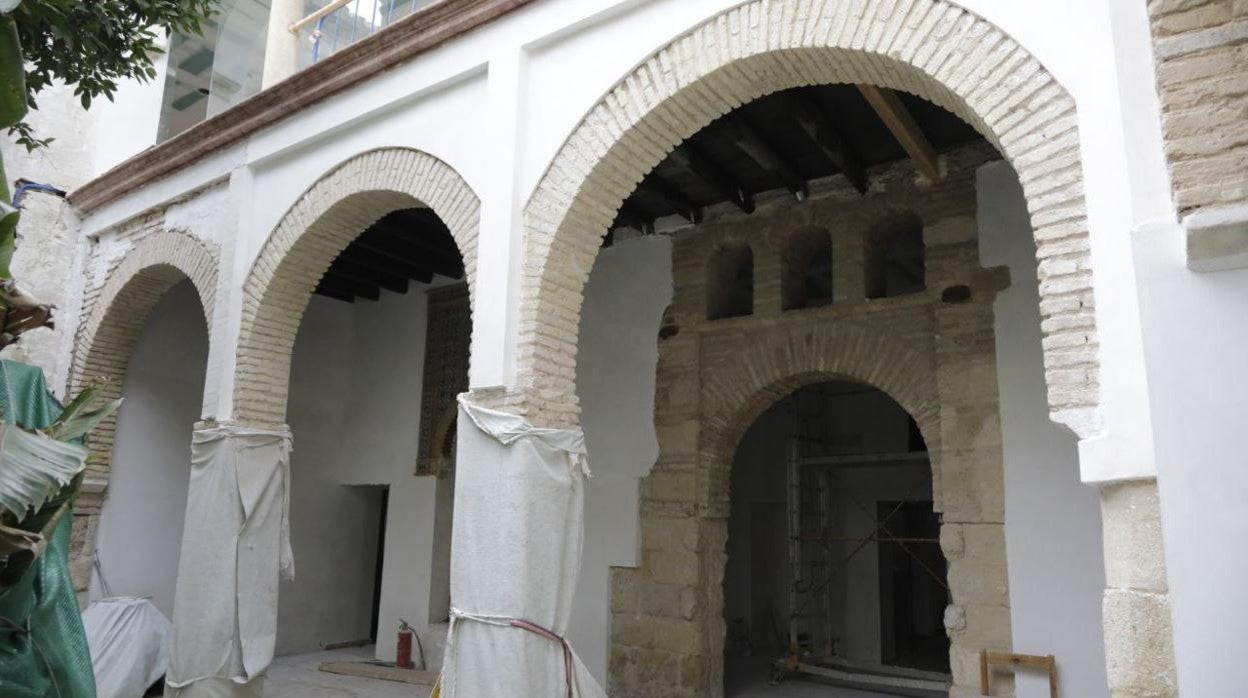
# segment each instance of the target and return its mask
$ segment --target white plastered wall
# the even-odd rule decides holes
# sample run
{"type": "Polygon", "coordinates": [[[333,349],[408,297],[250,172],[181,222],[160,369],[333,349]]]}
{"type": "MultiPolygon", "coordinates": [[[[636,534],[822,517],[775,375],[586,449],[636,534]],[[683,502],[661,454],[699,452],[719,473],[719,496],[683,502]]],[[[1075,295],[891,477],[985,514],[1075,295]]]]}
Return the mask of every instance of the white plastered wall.
{"type": "Polygon", "coordinates": [[[605,683],[609,652],[610,566],[634,566],[638,563],[639,529],[638,508],[639,482],[658,458],[658,442],[653,428],[659,322],[672,296],[671,243],[665,236],[627,240],[601,252],[587,286],[577,387],[583,405],[582,421],[593,474],[586,487],[584,555],[568,637],[596,679],[605,683]]]}
{"type": "MultiPolygon", "coordinates": [[[[123,386],[124,403],[120,410],[107,497],[102,508],[96,546],[110,594],[116,596],[150,596],[158,608],[171,618],[190,474],[190,444],[193,427],[198,418],[208,348],[202,308],[195,289],[188,281],[175,286],[150,314],[136,346],[123,386]]],[[[90,598],[96,599],[106,595],[98,574],[91,574],[90,598]]]]}
{"type": "Polygon", "coordinates": [[[282,584],[279,598],[278,655],[317,650],[322,643],[359,640],[368,636],[373,589],[378,517],[376,485],[390,487],[381,588],[377,656],[393,662],[399,619],[405,619],[419,631],[431,668],[438,665],[445,626],[429,628],[430,564],[433,547],[436,479],[415,476],[426,326],[426,285],[412,283],[407,295],[384,292],[380,302],[362,300],[349,304],[314,296],[302,323],[294,351],[288,420],[293,433],[291,531],[296,561],[296,580],[282,584]]]}
{"type": "MultiPolygon", "coordinates": [[[[1011,168],[1002,161],[983,166],[977,174],[978,225],[981,265],[1009,267],[1011,285],[998,295],[993,309],[1005,477],[1006,536],[1014,652],[1056,656],[1059,668],[1060,695],[1096,697],[1108,694],[1100,619],[1101,595],[1106,583],[1102,559],[1100,502],[1096,490],[1080,483],[1076,438],[1068,430],[1048,420],[1040,330],[1039,295],[1035,273],[1035,250],[1021,188],[1011,168]]],[[[1018,698],[1042,698],[1049,695],[1046,677],[1020,671],[1017,681],[1018,698]]]]}

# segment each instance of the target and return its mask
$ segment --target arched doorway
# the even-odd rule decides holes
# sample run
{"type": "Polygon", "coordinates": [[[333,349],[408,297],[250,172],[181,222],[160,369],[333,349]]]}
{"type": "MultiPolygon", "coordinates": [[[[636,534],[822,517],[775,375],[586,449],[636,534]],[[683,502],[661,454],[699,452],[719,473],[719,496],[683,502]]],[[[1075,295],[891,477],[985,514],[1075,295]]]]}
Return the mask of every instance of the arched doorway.
{"type": "Polygon", "coordinates": [[[810,686],[771,691],[781,697],[789,690],[814,694],[823,683],[870,691],[947,695],[950,680],[949,641],[944,625],[945,609],[950,603],[945,559],[939,545],[940,518],[933,507],[933,476],[929,455],[918,426],[900,405],[879,390],[846,380],[804,385],[769,407],[747,428],[733,456],[724,588],[725,696],[751,695],[768,683],[795,682],[810,686]]]}
{"type": "MultiPolygon", "coordinates": [[[[998,372],[1000,338],[993,323],[998,294],[1012,286],[1041,298],[1034,260],[985,269],[979,246],[1000,233],[979,223],[981,216],[1001,209],[1026,216],[1021,197],[980,198],[982,173],[1015,180],[997,149],[955,113],[917,97],[894,94],[935,153],[935,167],[927,167],[880,118],[861,88],[851,85],[820,85],[780,90],[743,104],[689,137],[644,176],[616,214],[602,252],[595,255],[615,279],[620,260],[648,282],[590,289],[649,306],[665,290],[670,301],[657,328],[658,344],[652,433],[658,441],[658,458],[640,465],[639,556],[611,570],[608,689],[620,695],[717,696],[724,690],[726,644],[734,639],[722,586],[730,513],[729,483],[735,448],[750,423],[770,405],[807,383],[851,378],[886,391],[913,417],[931,460],[930,513],[944,516],[937,536],[929,528],[914,538],[940,538],[948,565],[948,594],[939,619],[950,645],[918,662],[940,673],[925,690],[973,690],[979,683],[979,652],[1012,648],[1016,614],[1006,558],[1004,464],[998,372]],[[844,129],[845,114],[856,114],[834,149],[824,129],[844,129]],[[823,116],[807,129],[802,114],[813,103],[823,116]],[[665,253],[670,287],[654,278],[665,253]],[[856,154],[860,168],[836,161],[856,154]]],[[[600,379],[577,375],[592,461],[635,468],[633,453],[592,451],[619,392],[600,379]]],[[[1093,614],[1081,613],[1063,637],[1089,691],[1105,680],[1093,614]]],[[[597,371],[636,368],[615,337],[603,347],[604,319],[582,316],[583,346],[597,371]]],[[[587,512],[587,535],[613,545],[612,532],[631,521],[600,507],[587,512]]],[[[1069,574],[1085,610],[1104,586],[1097,569],[1069,574]]],[[[1016,559],[1053,561],[1039,552],[1065,543],[1034,528],[1016,559]]],[[[1080,500],[1079,520],[1094,555],[1099,555],[1099,512],[1086,498],[1080,500]]],[[[931,642],[930,613],[924,629],[898,650],[895,626],[889,661],[931,642]]],[[[1036,477],[1078,486],[1074,460],[1036,477]]],[[[1031,620],[1045,604],[1034,592],[1017,605],[1019,618],[1031,620]]],[[[1038,337],[1027,369],[1045,370],[1038,337]]],[[[1009,236],[1029,246],[1027,226],[1009,226],[1009,236]]],[[[1079,362],[1084,350],[1077,341],[1061,358],[1079,362]]],[[[1049,426],[1047,416],[1024,425],[1028,432],[1049,426]]],[[[1002,356],[1015,368],[1024,360],[1012,349],[1002,356]]],[[[1044,391],[1032,389],[1026,397],[1044,400],[1044,391]]]]}
{"type": "Polygon", "coordinates": [[[200,302],[193,284],[184,279],[164,293],[141,325],[119,392],[125,401],[119,411],[111,457],[107,497],[101,511],[95,547],[96,562],[91,578],[91,598],[115,596],[147,596],[167,617],[172,618],[177,575],[191,469],[190,446],[193,428],[201,413],[208,349],[208,335],[200,302]]]}
{"type": "MultiPolygon", "coordinates": [[[[434,668],[440,658],[446,594],[434,571],[438,536],[450,537],[449,527],[437,525],[446,482],[437,422],[467,385],[478,204],[475,194],[450,166],[429,154],[405,148],[385,148],[354,155],[314,182],[277,224],[244,282],[245,296],[234,380],[234,417],[249,426],[289,428],[293,441],[290,468],[290,534],[299,573],[279,585],[274,623],[276,655],[304,654],[327,647],[353,650],[352,656],[394,660],[399,621],[408,621],[417,634],[412,660],[434,668]]],[[[284,680],[280,661],[269,676],[271,685],[284,680]]]]}

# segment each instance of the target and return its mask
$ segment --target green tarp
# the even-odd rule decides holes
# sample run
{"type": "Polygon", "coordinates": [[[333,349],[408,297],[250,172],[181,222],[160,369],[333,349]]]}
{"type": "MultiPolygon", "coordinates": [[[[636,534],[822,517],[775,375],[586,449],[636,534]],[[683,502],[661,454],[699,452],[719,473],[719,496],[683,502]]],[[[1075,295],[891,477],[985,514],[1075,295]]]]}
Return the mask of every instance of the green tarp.
{"type": "MultiPolygon", "coordinates": [[[[94,698],[96,694],[90,656],[68,565],[68,558],[73,516],[63,516],[48,547],[16,585],[0,591],[0,696],[7,698],[94,698]]],[[[35,428],[49,427],[60,413],[61,406],[46,389],[43,373],[37,368],[6,360],[0,362],[0,407],[5,421],[35,428]]]]}

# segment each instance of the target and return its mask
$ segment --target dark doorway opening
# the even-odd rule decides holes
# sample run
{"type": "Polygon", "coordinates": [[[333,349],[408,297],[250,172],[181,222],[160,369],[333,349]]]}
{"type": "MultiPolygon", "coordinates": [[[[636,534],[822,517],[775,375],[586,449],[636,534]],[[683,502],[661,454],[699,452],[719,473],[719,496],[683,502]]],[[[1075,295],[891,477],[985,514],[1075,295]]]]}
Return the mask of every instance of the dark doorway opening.
{"type": "Polygon", "coordinates": [[[881,656],[883,664],[946,673],[950,671],[949,641],[942,621],[947,602],[946,563],[938,543],[928,542],[939,538],[940,521],[930,501],[882,501],[877,503],[879,521],[895,538],[897,542],[882,541],[879,547],[879,571],[881,634],[881,656]]]}
{"type": "Polygon", "coordinates": [[[380,619],[380,612],[385,552],[385,546],[388,512],[390,489],[388,485],[379,488],[380,503],[378,507],[379,513],[377,527],[376,558],[374,572],[373,592],[369,638],[374,644],[378,638],[380,619]]]}

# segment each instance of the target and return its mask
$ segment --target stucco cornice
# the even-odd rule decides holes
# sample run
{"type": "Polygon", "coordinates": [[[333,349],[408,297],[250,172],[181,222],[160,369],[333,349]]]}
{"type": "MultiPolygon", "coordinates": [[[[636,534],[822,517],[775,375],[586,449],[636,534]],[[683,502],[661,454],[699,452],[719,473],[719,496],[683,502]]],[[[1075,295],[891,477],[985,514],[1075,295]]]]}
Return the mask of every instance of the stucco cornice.
{"type": "Polygon", "coordinates": [[[444,0],[433,4],[271,87],[166,141],[144,151],[88,182],[71,193],[69,199],[80,211],[87,212],[194,163],[212,152],[231,145],[308,107],[527,4],[533,0],[444,0]]]}

